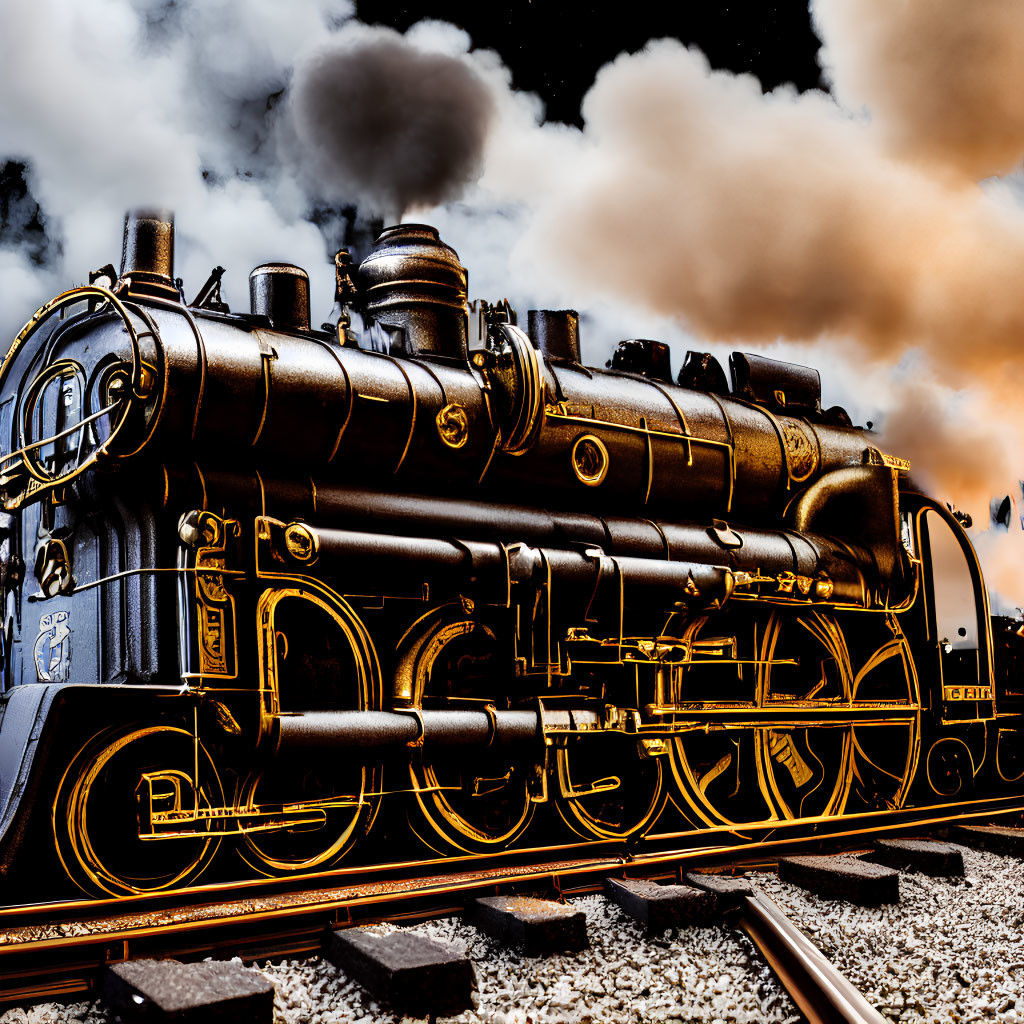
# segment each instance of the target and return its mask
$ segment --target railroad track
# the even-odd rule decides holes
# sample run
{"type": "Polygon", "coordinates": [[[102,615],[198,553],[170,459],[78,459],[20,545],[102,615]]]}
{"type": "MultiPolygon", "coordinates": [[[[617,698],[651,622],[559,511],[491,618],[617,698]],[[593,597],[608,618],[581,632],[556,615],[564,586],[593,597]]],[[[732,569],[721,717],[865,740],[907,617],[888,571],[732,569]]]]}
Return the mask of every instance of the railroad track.
{"type": "MultiPolygon", "coordinates": [[[[725,844],[699,849],[665,849],[636,856],[617,848],[579,857],[579,848],[564,847],[560,856],[537,861],[526,853],[483,868],[479,860],[430,862],[391,865],[371,873],[357,868],[320,877],[314,887],[267,880],[217,885],[159,896],[46,904],[0,909],[0,1006],[93,995],[106,966],[131,959],[173,957],[185,960],[239,956],[248,961],[313,955],[320,950],[325,927],[380,921],[414,921],[457,913],[472,897],[529,891],[568,897],[600,891],[605,876],[627,874],[632,878],[680,879],[692,867],[762,867],[779,855],[830,846],[864,845],[865,834],[922,832],[951,823],[949,815],[924,815],[905,821],[864,821],[826,837],[780,836],[751,841],[741,848],[725,844]]],[[[822,976],[821,965],[809,944],[764,897],[745,897],[739,921],[793,994],[821,981],[826,991],[797,1002],[812,1020],[850,1022],[880,1018],[834,1015],[855,1004],[855,991],[822,976]]],[[[958,815],[957,822],[982,821],[1024,813],[1024,806],[1008,805],[958,815]]]]}
{"type": "Polygon", "coordinates": [[[850,982],[782,911],[774,901],[759,892],[741,898],[739,925],[753,942],[797,1007],[810,1024],[883,1024],[885,1019],[850,982]]]}

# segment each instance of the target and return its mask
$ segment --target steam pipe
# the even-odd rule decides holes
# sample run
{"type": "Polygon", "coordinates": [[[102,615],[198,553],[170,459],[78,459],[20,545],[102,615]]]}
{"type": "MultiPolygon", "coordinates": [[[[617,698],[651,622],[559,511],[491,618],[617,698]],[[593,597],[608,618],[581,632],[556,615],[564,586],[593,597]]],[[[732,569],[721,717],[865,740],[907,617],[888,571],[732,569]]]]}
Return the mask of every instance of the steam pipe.
{"type": "Polygon", "coordinates": [[[534,741],[540,737],[540,717],[536,711],[429,710],[406,713],[382,711],[317,711],[278,718],[279,749],[310,748],[384,748],[401,748],[420,740],[434,747],[464,747],[509,746],[534,741]]]}
{"type": "Polygon", "coordinates": [[[285,549],[300,563],[316,562],[320,573],[356,578],[426,578],[454,585],[470,584],[498,598],[513,584],[546,581],[582,595],[594,595],[605,583],[618,595],[619,584],[656,603],[672,604],[684,600],[705,606],[724,602],[731,594],[734,582],[732,572],[724,566],[653,558],[607,555],[599,548],[577,551],[552,548],[536,548],[529,545],[398,536],[314,527],[305,523],[285,530],[285,549]],[[293,530],[302,531],[301,544],[289,540],[293,530]]]}

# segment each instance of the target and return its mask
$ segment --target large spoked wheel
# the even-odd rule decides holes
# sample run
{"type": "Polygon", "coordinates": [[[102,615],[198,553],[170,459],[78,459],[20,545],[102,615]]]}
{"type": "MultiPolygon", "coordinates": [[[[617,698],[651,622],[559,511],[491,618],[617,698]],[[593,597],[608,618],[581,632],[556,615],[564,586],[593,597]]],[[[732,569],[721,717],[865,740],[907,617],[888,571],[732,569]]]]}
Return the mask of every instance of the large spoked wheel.
{"type": "Polygon", "coordinates": [[[609,733],[600,735],[576,737],[564,748],[557,751],[556,762],[559,790],[556,805],[560,815],[573,831],[585,838],[621,839],[643,835],[655,822],[666,800],[661,756],[652,756],[635,736],[609,733]]]}
{"type": "Polygon", "coordinates": [[[776,710],[775,723],[755,731],[755,745],[759,783],[775,816],[786,819],[828,817],[842,814],[853,779],[852,760],[853,746],[850,716],[832,715],[835,709],[853,705],[853,669],[843,633],[833,616],[813,610],[792,615],[780,611],[772,614],[760,639],[758,670],[758,706],[776,710]],[[804,725],[808,711],[812,718],[804,725]]]}
{"type": "Polygon", "coordinates": [[[848,643],[848,656],[853,669],[850,737],[852,780],[845,811],[895,810],[903,807],[916,774],[921,752],[921,704],[919,683],[910,645],[894,615],[874,616],[852,614],[842,635],[848,643]]]}
{"type": "MultiPolygon", "coordinates": [[[[355,843],[368,832],[379,809],[382,771],[378,763],[368,763],[360,751],[306,749],[281,752],[273,761],[244,779],[240,786],[237,804],[252,816],[244,819],[239,854],[255,870],[263,875],[282,876],[329,868],[345,856],[355,843]]],[[[358,616],[346,606],[334,606],[310,594],[286,590],[268,594],[263,603],[266,660],[271,669],[270,682],[282,712],[347,709],[368,710],[379,708],[379,673],[370,638],[358,616]]]]}
{"type": "Polygon", "coordinates": [[[155,893],[191,884],[213,860],[221,839],[217,817],[207,812],[224,806],[223,791],[210,755],[188,730],[164,726],[102,731],[75,756],[59,785],[53,809],[52,822],[58,856],[71,879],[89,895],[119,895],[155,893]]]}
{"type": "MultiPolygon", "coordinates": [[[[498,851],[512,844],[528,827],[534,810],[522,754],[493,746],[482,749],[416,750],[410,764],[410,777],[416,805],[414,828],[427,844],[443,853],[452,849],[473,853],[498,851]]],[[[425,617],[404,640],[400,671],[410,677],[414,707],[426,710],[474,710],[490,703],[507,704],[496,681],[495,634],[478,622],[441,613],[425,617]]]]}
{"type": "Polygon", "coordinates": [[[675,721],[686,723],[688,709],[695,721],[670,746],[671,762],[681,810],[695,821],[714,825],[765,824],[779,820],[819,820],[843,814],[852,798],[858,810],[902,807],[917,764],[920,741],[920,705],[918,683],[909,647],[894,616],[858,615],[854,629],[845,630],[833,612],[814,609],[784,610],[762,614],[733,610],[728,616],[697,620],[687,632],[691,661],[674,670],[673,698],[679,709],[675,721]],[[725,726],[707,727],[709,718],[718,717],[725,726]]]}
{"type": "Polygon", "coordinates": [[[671,720],[685,730],[669,742],[669,760],[674,784],[673,803],[695,825],[725,826],[771,819],[772,813],[757,782],[756,722],[758,693],[755,613],[743,607],[728,607],[719,616],[693,619],[679,640],[687,652],[687,660],[668,669],[672,683],[666,700],[678,710],[671,720]],[[727,728],[722,724],[727,713],[733,720],[727,728]]]}
{"type": "Polygon", "coordinates": [[[911,650],[895,616],[858,615],[853,621],[814,611],[786,619],[780,612],[772,616],[764,635],[760,679],[760,696],[763,706],[779,708],[778,720],[784,722],[790,708],[819,720],[793,727],[764,729],[759,734],[759,772],[768,796],[781,818],[828,818],[849,811],[881,811],[902,808],[913,779],[920,754],[920,692],[911,650]],[[821,671],[806,675],[804,667],[816,657],[808,651],[829,653],[820,661],[821,671]],[[816,785],[815,764],[819,761],[825,766],[816,785]],[[800,663],[798,670],[787,663],[794,659],[800,663]]]}

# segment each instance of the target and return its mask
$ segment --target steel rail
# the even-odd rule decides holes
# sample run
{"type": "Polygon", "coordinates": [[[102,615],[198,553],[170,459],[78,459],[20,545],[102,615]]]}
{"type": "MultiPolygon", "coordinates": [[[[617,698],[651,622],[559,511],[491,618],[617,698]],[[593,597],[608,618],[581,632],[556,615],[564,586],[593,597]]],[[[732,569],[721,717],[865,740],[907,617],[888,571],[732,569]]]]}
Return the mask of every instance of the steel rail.
{"type": "MultiPolygon", "coordinates": [[[[641,853],[618,846],[586,852],[578,847],[563,847],[560,859],[542,859],[540,849],[528,860],[516,863],[467,859],[402,864],[374,872],[370,867],[283,882],[224,883],[152,896],[31,905],[0,909],[0,1008],[55,997],[90,996],[108,964],[144,957],[194,959],[209,956],[240,956],[245,960],[317,954],[325,927],[382,921],[417,920],[456,913],[474,896],[530,891],[574,895],[600,891],[607,875],[678,879],[690,868],[748,863],[761,866],[778,855],[838,845],[863,847],[873,833],[926,830],[961,821],[1024,813],[1024,805],[1019,804],[936,818],[881,822],[840,833],[767,838],[753,842],[641,853]]],[[[862,1018],[819,1018],[843,1022],[862,1018]]]]}
{"type": "Polygon", "coordinates": [[[582,863],[618,858],[634,865],[697,861],[707,866],[744,859],[758,854],[787,851],[818,843],[868,841],[882,834],[947,827],[963,823],[978,824],[997,817],[1024,816],[1024,802],[1018,795],[910,808],[864,812],[828,818],[783,820],[739,825],[709,825],[687,831],[650,834],[638,845],[611,839],[582,841],[545,847],[527,847],[491,853],[340,866],[291,878],[269,877],[211,882],[149,894],[28,901],[0,906],[0,954],[2,958],[5,931],[15,925],[80,919],[85,915],[103,915],[128,912],[143,913],[189,903],[215,902],[233,898],[273,898],[285,892],[333,888],[341,885],[482,872],[494,869],[512,874],[528,864],[576,861],[582,863]]]}
{"type": "Polygon", "coordinates": [[[886,1024],[886,1020],[767,895],[759,892],[741,899],[739,925],[756,946],[809,1024],[886,1024]]]}

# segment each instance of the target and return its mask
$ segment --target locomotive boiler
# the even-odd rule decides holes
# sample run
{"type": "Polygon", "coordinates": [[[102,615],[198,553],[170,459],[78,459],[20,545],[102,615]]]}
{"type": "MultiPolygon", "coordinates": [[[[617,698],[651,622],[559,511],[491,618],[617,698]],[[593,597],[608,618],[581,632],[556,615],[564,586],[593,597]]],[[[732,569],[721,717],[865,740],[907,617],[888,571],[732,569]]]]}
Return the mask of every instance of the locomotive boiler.
{"type": "Polygon", "coordinates": [[[593,842],[638,849],[832,822],[917,808],[957,809],[1012,795],[1023,777],[1019,622],[992,617],[978,562],[960,521],[946,506],[909,488],[907,464],[838,408],[822,409],[817,371],[746,353],[732,355],[729,380],[714,356],[691,351],[674,379],[667,345],[646,338],[622,341],[606,369],[582,365],[576,312],[532,309],[523,325],[507,303],[479,303],[480,340],[470,337],[466,270],[433,228],[409,223],[386,229],[356,269],[341,252],[336,261],[339,323],[312,328],[307,274],[287,263],[259,266],[250,274],[251,312],[233,314],[219,298],[219,268],[190,304],[173,274],[174,223],[167,213],[129,214],[120,273],[109,267],[40,308],[13,342],[0,370],[0,582],[3,598],[0,716],[0,869],[9,876],[43,863],[90,895],[158,892],[210,878],[319,873],[335,865],[489,854],[593,842]]]}

